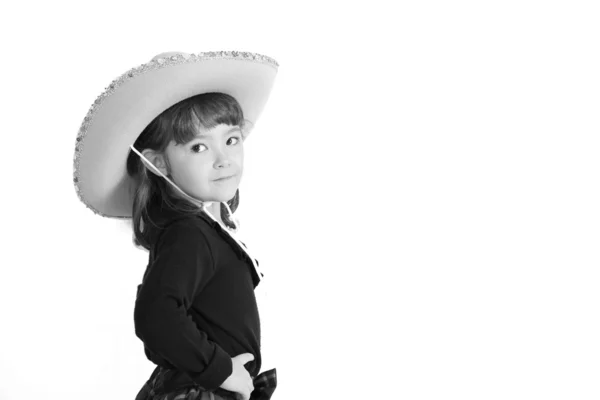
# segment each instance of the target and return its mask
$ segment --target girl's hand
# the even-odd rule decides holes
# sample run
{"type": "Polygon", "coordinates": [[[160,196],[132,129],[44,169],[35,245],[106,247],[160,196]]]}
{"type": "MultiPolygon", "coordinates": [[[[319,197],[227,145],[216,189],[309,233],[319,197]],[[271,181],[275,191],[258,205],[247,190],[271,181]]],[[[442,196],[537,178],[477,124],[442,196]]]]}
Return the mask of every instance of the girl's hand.
{"type": "Polygon", "coordinates": [[[254,356],[250,353],[244,353],[232,358],[232,373],[223,383],[220,387],[227,390],[241,394],[241,400],[249,400],[251,392],[254,390],[253,381],[250,375],[244,366],[248,362],[254,360],[254,356]]]}

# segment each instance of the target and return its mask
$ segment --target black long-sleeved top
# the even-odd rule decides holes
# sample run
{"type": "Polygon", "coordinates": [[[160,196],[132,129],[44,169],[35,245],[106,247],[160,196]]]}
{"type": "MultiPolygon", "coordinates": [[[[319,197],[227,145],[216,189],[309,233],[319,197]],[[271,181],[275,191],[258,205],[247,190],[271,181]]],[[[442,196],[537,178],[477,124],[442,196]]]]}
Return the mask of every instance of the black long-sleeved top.
{"type": "Polygon", "coordinates": [[[254,290],[259,280],[248,256],[223,229],[218,223],[203,213],[190,216],[170,209],[162,204],[154,212],[153,221],[161,226],[149,256],[149,263],[142,283],[139,287],[134,311],[135,333],[144,343],[146,355],[154,364],[175,370],[163,387],[168,391],[195,384],[209,390],[219,387],[232,372],[231,358],[242,353],[252,353],[255,359],[245,365],[252,378],[258,374],[261,365],[259,316],[254,290]]]}

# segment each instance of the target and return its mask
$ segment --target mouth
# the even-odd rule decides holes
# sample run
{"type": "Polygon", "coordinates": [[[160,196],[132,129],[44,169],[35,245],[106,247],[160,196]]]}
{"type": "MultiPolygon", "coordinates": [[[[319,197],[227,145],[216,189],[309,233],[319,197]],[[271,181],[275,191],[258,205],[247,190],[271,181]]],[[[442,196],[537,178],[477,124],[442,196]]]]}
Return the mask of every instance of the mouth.
{"type": "Polygon", "coordinates": [[[229,180],[233,178],[234,177],[236,176],[234,175],[230,175],[232,176],[229,176],[213,180],[216,182],[224,182],[229,180]]]}

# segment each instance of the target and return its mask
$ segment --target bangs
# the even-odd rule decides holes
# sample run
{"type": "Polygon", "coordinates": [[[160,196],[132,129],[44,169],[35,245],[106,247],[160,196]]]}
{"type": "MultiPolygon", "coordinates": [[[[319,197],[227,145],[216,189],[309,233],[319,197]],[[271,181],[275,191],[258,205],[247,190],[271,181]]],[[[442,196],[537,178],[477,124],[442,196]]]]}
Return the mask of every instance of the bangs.
{"type": "Polygon", "coordinates": [[[207,93],[194,96],[179,103],[173,111],[172,128],[173,140],[178,144],[184,144],[194,139],[198,133],[199,128],[206,130],[211,129],[218,125],[223,124],[234,126],[239,126],[243,132],[244,124],[244,119],[241,107],[237,101],[231,96],[221,93],[207,93]]]}

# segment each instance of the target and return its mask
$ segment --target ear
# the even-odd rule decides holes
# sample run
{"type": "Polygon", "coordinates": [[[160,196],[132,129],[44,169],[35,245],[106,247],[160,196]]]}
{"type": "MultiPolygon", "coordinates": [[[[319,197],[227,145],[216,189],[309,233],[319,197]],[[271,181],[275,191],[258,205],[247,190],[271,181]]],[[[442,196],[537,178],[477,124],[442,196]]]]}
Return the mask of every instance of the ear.
{"type": "MultiPolygon", "coordinates": [[[[163,154],[150,149],[146,149],[141,152],[144,156],[149,161],[166,176],[168,176],[168,171],[166,162],[163,154]]],[[[149,165],[143,159],[145,165],[147,169],[156,175],[160,176],[156,170],[149,165]]]]}

